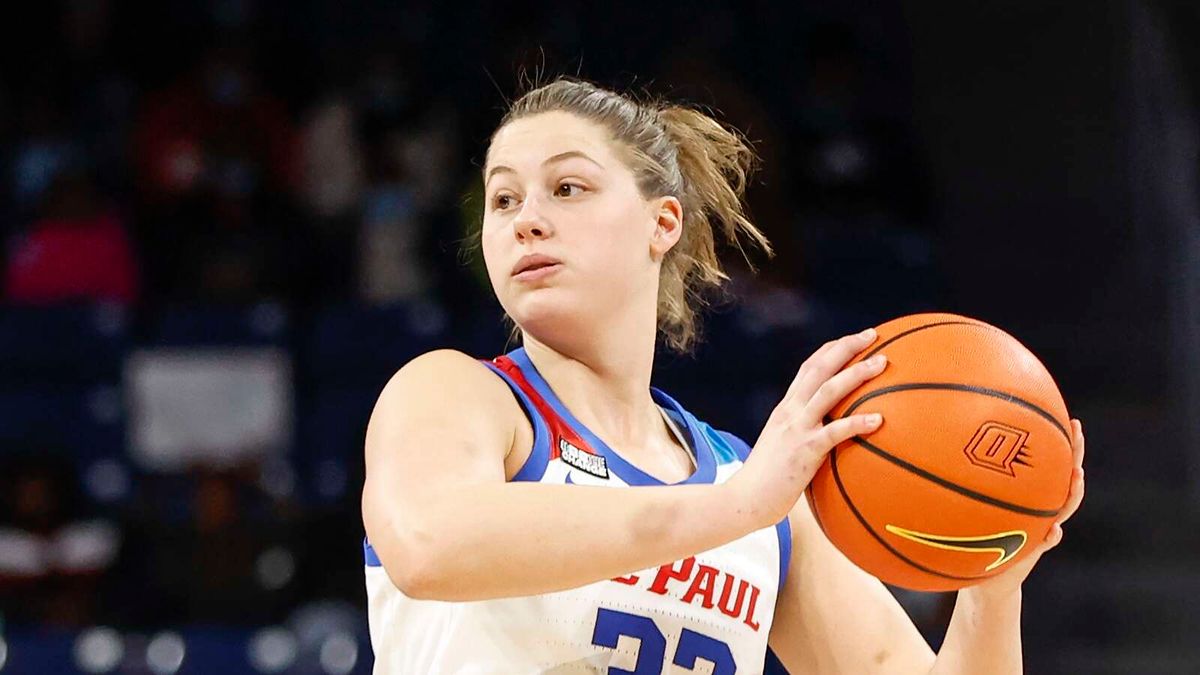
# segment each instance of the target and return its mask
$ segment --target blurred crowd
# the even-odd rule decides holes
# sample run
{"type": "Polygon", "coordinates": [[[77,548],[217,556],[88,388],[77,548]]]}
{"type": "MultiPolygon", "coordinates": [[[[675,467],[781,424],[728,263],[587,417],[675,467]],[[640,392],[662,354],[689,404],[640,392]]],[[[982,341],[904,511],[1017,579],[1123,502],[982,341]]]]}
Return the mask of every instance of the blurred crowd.
{"type": "MultiPolygon", "coordinates": [[[[615,68],[609,55],[587,56],[613,35],[580,35],[589,9],[564,7],[547,26],[472,2],[452,11],[422,3],[361,3],[357,20],[333,18],[334,3],[312,2],[307,15],[245,0],[179,2],[134,10],[107,0],[51,2],[13,49],[20,52],[0,103],[6,179],[1,201],[6,248],[3,297],[19,304],[102,299],[147,308],[178,302],[247,303],[270,299],[296,307],[341,300],[383,304],[433,297],[453,303],[487,291],[460,263],[457,246],[476,218],[477,175],[487,135],[515,86],[512,75],[522,67],[534,76],[559,54],[582,54],[583,71],[606,75],[615,68]],[[548,31],[543,48],[530,52],[522,39],[487,45],[488,33],[518,26],[548,31]],[[482,34],[450,46],[442,39],[468,20],[482,34]],[[142,29],[162,21],[162,30],[148,35],[142,29]]],[[[643,55],[655,91],[713,106],[754,140],[768,167],[751,192],[757,217],[781,248],[781,261],[768,274],[787,286],[804,282],[801,239],[851,225],[853,236],[923,227],[926,195],[905,109],[904,70],[846,23],[759,25],[760,17],[732,15],[732,5],[687,10],[695,44],[685,51],[662,49],[643,55]],[[745,31],[772,32],[751,52],[718,61],[711,55],[749,43],[745,31]],[[795,71],[785,79],[755,68],[771,57],[795,71]]],[[[617,75],[605,84],[642,86],[617,75]]]]}
{"type": "MultiPolygon", "coordinates": [[[[504,349],[504,331],[477,255],[463,249],[479,216],[479,171],[486,140],[515,86],[517,70],[574,71],[613,86],[633,86],[715,107],[754,141],[766,167],[750,190],[751,211],[780,251],[756,278],[737,273],[734,291],[742,298],[729,342],[782,329],[813,343],[839,328],[921,307],[937,295],[925,181],[908,116],[903,42],[865,14],[740,11],[738,3],[701,3],[670,15],[687,34],[685,43],[647,39],[645,21],[601,16],[608,9],[568,4],[548,13],[482,2],[449,3],[185,1],[139,6],[107,0],[64,0],[39,6],[5,50],[9,71],[0,82],[0,233],[3,237],[1,329],[21,332],[31,345],[48,341],[55,311],[83,311],[95,336],[120,335],[117,372],[84,377],[5,369],[0,389],[24,401],[35,392],[83,392],[88,419],[121,419],[119,449],[86,456],[52,424],[0,423],[0,606],[4,625],[75,629],[98,624],[132,627],[199,624],[266,625],[324,612],[335,625],[362,614],[357,495],[362,429],[377,389],[420,343],[444,340],[487,357],[504,349]],[[131,393],[144,379],[182,377],[159,357],[231,353],[249,346],[283,356],[280,425],[252,452],[197,450],[166,468],[145,458],[162,444],[138,426],[163,424],[160,397],[131,393]],[[309,425],[313,409],[350,430],[334,439],[309,425]],[[227,339],[202,334],[248,316],[252,327],[227,339]],[[400,333],[422,335],[405,350],[389,351],[385,341],[400,333]]],[[[728,424],[746,433],[789,373],[765,371],[745,389],[750,410],[728,424]]],[[[719,419],[726,402],[718,398],[693,404],[719,419]]],[[[209,430],[223,426],[220,410],[203,414],[209,430]]],[[[728,345],[717,317],[710,344],[728,345]]]]}

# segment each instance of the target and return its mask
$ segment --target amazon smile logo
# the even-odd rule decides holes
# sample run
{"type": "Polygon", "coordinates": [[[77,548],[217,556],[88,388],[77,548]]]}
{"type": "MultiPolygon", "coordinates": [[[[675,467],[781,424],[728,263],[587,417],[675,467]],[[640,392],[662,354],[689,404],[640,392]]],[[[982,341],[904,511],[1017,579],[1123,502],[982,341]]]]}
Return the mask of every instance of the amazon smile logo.
{"type": "Polygon", "coordinates": [[[884,528],[894,535],[925,545],[946,550],[989,553],[996,553],[997,559],[985,567],[985,571],[991,571],[1012,559],[1025,545],[1027,538],[1026,532],[1017,530],[981,536],[953,536],[932,534],[915,531],[888,524],[884,528]]]}

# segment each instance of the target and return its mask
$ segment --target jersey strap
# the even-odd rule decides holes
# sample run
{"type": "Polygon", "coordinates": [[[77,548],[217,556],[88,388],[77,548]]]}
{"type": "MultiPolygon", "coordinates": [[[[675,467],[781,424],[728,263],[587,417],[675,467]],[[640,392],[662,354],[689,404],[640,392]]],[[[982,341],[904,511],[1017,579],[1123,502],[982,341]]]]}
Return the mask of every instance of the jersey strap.
{"type": "Polygon", "coordinates": [[[500,356],[488,362],[514,382],[531,402],[548,427],[551,440],[549,460],[559,459],[565,451],[570,452],[572,447],[591,455],[598,455],[595,449],[557,414],[532,384],[527,380],[517,364],[507,356],[500,356]]]}

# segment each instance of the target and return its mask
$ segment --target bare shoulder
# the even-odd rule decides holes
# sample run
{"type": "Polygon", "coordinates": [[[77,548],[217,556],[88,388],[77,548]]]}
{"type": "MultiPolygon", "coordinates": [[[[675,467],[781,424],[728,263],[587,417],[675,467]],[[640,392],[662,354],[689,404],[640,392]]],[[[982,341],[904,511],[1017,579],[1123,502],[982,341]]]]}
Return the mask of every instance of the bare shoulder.
{"type": "Polygon", "coordinates": [[[475,460],[485,461],[494,456],[501,464],[511,445],[515,428],[524,415],[506,383],[478,360],[458,351],[445,349],[428,352],[412,360],[393,375],[379,396],[368,425],[366,448],[368,471],[382,459],[415,453],[422,454],[436,446],[441,452],[458,453],[469,452],[475,460]]]}
{"type": "Polygon", "coordinates": [[[379,403],[385,403],[397,398],[408,398],[414,395],[424,399],[447,400],[460,404],[481,403],[511,399],[507,385],[478,360],[457,350],[442,349],[425,353],[413,359],[393,375],[381,394],[379,403]]]}

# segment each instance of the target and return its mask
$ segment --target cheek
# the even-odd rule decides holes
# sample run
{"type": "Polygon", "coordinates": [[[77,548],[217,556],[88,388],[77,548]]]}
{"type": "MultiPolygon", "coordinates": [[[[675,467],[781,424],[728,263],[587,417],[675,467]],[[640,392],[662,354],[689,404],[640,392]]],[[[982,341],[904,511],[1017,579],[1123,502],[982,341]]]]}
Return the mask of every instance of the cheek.
{"type": "Polygon", "coordinates": [[[495,290],[500,291],[498,283],[506,277],[501,272],[503,253],[502,249],[503,243],[497,236],[494,229],[489,229],[486,224],[480,235],[480,247],[487,273],[495,290]]]}
{"type": "Polygon", "coordinates": [[[614,224],[608,232],[602,245],[610,249],[609,254],[615,264],[619,265],[626,274],[634,274],[645,271],[653,265],[650,253],[650,243],[649,236],[652,230],[646,221],[646,215],[643,210],[626,208],[612,221],[614,224]]]}
{"type": "MultiPolygon", "coordinates": [[[[654,263],[650,256],[645,234],[639,227],[636,220],[609,221],[607,227],[590,232],[586,242],[579,242],[590,253],[586,255],[589,279],[594,279],[595,283],[588,284],[587,293],[614,298],[622,297],[633,289],[642,287],[656,274],[654,263]]],[[[635,218],[637,214],[624,214],[635,218]]]]}

